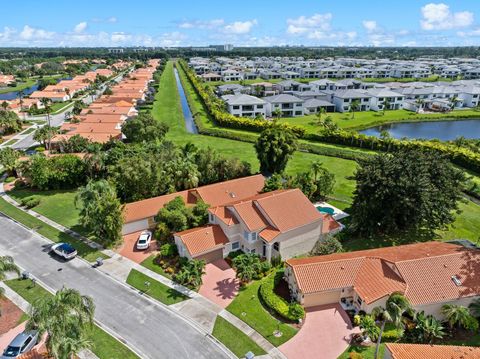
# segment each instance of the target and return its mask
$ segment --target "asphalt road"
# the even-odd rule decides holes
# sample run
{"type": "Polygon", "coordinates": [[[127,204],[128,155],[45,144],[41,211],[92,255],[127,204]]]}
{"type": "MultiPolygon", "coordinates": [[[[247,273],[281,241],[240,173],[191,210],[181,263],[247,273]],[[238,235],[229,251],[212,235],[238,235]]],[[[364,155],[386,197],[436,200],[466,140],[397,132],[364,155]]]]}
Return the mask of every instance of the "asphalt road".
{"type": "Polygon", "coordinates": [[[77,289],[83,294],[93,297],[96,306],[95,317],[100,323],[118,336],[122,338],[140,354],[142,358],[196,358],[229,358],[220,347],[177,314],[162,306],[144,297],[122,284],[94,269],[86,262],[78,258],[66,263],[51,257],[48,251],[51,243],[34,232],[28,230],[0,214],[0,255],[11,255],[19,266],[31,273],[47,286],[55,290],[60,289],[64,286],[77,289]]]}

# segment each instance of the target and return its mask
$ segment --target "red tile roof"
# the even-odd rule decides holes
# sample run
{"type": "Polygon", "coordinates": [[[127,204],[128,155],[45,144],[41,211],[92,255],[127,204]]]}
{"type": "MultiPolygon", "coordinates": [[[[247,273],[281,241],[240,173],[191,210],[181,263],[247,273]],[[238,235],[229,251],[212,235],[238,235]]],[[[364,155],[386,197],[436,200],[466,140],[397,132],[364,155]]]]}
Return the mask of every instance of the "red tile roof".
{"type": "Polygon", "coordinates": [[[415,359],[422,358],[429,359],[427,358],[444,359],[476,359],[480,358],[480,347],[459,346],[447,345],[412,344],[390,343],[386,343],[386,347],[391,354],[392,359],[415,359]]]}
{"type": "Polygon", "coordinates": [[[190,254],[193,257],[206,253],[218,248],[222,248],[226,244],[230,242],[219,225],[208,225],[210,226],[200,227],[176,233],[175,236],[180,238],[190,254]]]}
{"type": "Polygon", "coordinates": [[[446,301],[480,294],[480,277],[471,274],[480,271],[480,251],[467,249],[453,244],[437,242],[423,243],[361,251],[298,259],[289,259],[286,264],[292,268],[299,290],[305,294],[348,287],[353,287],[366,303],[371,303],[382,297],[397,291],[402,292],[415,305],[446,301]],[[452,275],[459,278],[461,285],[457,286],[452,279],[452,275]]]}

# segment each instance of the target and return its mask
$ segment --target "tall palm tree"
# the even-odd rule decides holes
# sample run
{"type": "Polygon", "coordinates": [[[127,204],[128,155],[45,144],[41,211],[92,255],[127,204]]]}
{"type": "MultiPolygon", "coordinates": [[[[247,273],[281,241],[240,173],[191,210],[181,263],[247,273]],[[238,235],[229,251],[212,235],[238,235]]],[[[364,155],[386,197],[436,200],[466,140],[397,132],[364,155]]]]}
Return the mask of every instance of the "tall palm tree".
{"type": "Polygon", "coordinates": [[[311,164],[311,168],[314,175],[314,179],[316,183],[318,175],[323,168],[323,165],[319,160],[315,161],[311,164]]]}
{"type": "Polygon", "coordinates": [[[317,118],[317,123],[320,125],[322,125],[323,121],[322,123],[322,118],[325,113],[326,115],[326,109],[323,107],[321,107],[318,111],[316,116],[317,118]]]}
{"type": "Polygon", "coordinates": [[[389,109],[390,105],[390,103],[386,97],[382,103],[383,106],[382,111],[383,109],[383,115],[385,115],[386,110],[389,109]]]}
{"type": "Polygon", "coordinates": [[[360,102],[357,100],[353,100],[350,105],[350,112],[352,113],[352,117],[350,118],[354,119],[355,113],[359,109],[360,105],[360,102]]]}
{"type": "Polygon", "coordinates": [[[456,96],[453,96],[450,100],[450,106],[452,110],[454,109],[456,105],[459,100],[460,99],[456,96]]]}
{"type": "MultiPolygon", "coordinates": [[[[17,265],[15,265],[13,258],[9,256],[0,256],[0,281],[4,281],[6,277],[6,273],[12,272],[15,273],[20,274],[20,270],[17,265]]],[[[3,297],[4,293],[4,289],[0,286],[0,298],[3,297]]],[[[1,308],[0,309],[0,318],[2,314],[1,308]]]]}
{"type": "Polygon", "coordinates": [[[48,333],[48,338],[46,344],[48,351],[56,358],[62,359],[70,357],[81,349],[88,347],[88,341],[85,340],[86,336],[86,330],[93,325],[95,307],[92,298],[87,296],[81,295],[78,291],[73,289],[63,288],[57,292],[54,296],[43,297],[36,300],[33,304],[30,310],[30,318],[27,323],[27,329],[37,329],[41,334],[48,333]]]}
{"type": "MultiPolygon", "coordinates": [[[[47,115],[47,123],[50,128],[51,126],[50,117],[51,109],[50,102],[51,104],[50,99],[46,98],[41,98],[40,101],[44,107],[47,115]]],[[[50,151],[51,143],[51,135],[48,139],[48,148],[50,151]]]]}
{"type": "Polygon", "coordinates": [[[386,303],[385,308],[381,307],[377,307],[372,310],[372,316],[379,319],[381,324],[380,327],[380,331],[376,345],[375,355],[375,359],[378,359],[380,345],[385,327],[385,324],[388,322],[393,323],[396,328],[403,328],[403,323],[402,321],[404,314],[413,312],[412,307],[409,301],[403,294],[399,293],[393,293],[388,299],[386,303]]]}

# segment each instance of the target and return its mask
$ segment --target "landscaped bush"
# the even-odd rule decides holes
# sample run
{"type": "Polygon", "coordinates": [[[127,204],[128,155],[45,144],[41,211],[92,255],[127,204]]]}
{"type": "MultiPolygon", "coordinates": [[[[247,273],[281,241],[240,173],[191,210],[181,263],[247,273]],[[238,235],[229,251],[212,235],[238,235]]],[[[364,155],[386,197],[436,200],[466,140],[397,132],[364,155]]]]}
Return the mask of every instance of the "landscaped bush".
{"type": "Polygon", "coordinates": [[[163,257],[173,257],[179,253],[175,244],[167,243],[160,247],[160,252],[163,257]]]}
{"type": "Polygon", "coordinates": [[[175,274],[173,279],[180,284],[184,285],[192,289],[198,289],[202,283],[202,275],[206,272],[204,271],[206,263],[204,260],[188,260],[185,264],[181,266],[180,270],[175,274]]]}
{"type": "Polygon", "coordinates": [[[167,225],[164,223],[158,223],[154,232],[154,238],[158,241],[167,241],[171,236],[171,232],[167,225]]]}
{"type": "Polygon", "coordinates": [[[244,283],[249,282],[254,279],[261,279],[271,268],[270,262],[265,261],[261,261],[259,256],[255,254],[249,253],[242,253],[235,257],[232,261],[232,265],[236,272],[236,276],[244,283]]]}
{"type": "Polygon", "coordinates": [[[5,179],[5,183],[10,183],[14,181],[15,181],[16,178],[14,176],[10,176],[5,179]]]}
{"type": "Polygon", "coordinates": [[[270,309],[280,316],[290,321],[297,321],[304,318],[305,314],[304,308],[298,303],[289,303],[283,298],[274,292],[275,287],[283,278],[284,270],[279,270],[268,277],[262,284],[259,289],[259,294],[265,305],[270,309]]]}
{"type": "Polygon", "coordinates": [[[328,237],[323,240],[318,241],[313,250],[312,249],[312,254],[317,255],[326,255],[341,252],[343,252],[343,247],[339,240],[332,236],[326,236],[328,237]]]}
{"type": "Polygon", "coordinates": [[[25,207],[29,209],[30,209],[39,205],[41,201],[39,197],[33,196],[22,198],[20,202],[21,206],[25,207]]]}

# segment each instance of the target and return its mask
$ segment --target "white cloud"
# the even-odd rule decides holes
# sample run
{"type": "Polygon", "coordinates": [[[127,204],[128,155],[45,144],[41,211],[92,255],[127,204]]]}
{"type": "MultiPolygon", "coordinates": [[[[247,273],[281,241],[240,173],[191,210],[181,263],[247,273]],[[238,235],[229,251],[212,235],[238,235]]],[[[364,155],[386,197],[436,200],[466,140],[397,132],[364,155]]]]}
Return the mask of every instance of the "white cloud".
{"type": "Polygon", "coordinates": [[[78,34],[78,33],[82,33],[85,29],[86,31],[87,26],[87,22],[83,21],[85,22],[81,22],[77,24],[74,28],[74,32],[78,34]]]}
{"type": "Polygon", "coordinates": [[[362,23],[363,26],[367,32],[372,32],[376,30],[377,30],[377,22],[372,20],[364,20],[362,23]]]}
{"type": "Polygon", "coordinates": [[[107,22],[111,23],[115,23],[119,20],[114,16],[110,17],[107,19],[107,22]]]}
{"type": "Polygon", "coordinates": [[[421,8],[421,12],[423,18],[420,23],[423,30],[445,30],[470,26],[474,20],[474,14],[468,11],[454,12],[456,13],[451,12],[449,6],[443,3],[429,3],[421,8]]]}
{"type": "Polygon", "coordinates": [[[50,32],[43,29],[35,28],[28,26],[30,25],[25,25],[23,29],[20,33],[19,35],[20,39],[25,40],[30,40],[34,41],[39,40],[51,39],[55,34],[54,32],[50,32]]]}
{"type": "Polygon", "coordinates": [[[480,28],[477,28],[470,31],[459,31],[457,32],[457,36],[464,38],[465,37],[479,37],[480,35],[480,28]]]}
{"type": "Polygon", "coordinates": [[[252,19],[254,20],[240,21],[236,21],[232,23],[228,24],[223,27],[223,31],[228,34],[245,34],[249,33],[254,26],[258,23],[256,19],[252,19]]]}
{"type": "Polygon", "coordinates": [[[330,30],[330,24],[332,17],[332,13],[326,13],[324,14],[315,14],[310,17],[303,16],[293,19],[287,19],[287,33],[295,35],[299,34],[303,34],[312,31],[320,31],[322,32],[330,30]]]}
{"type": "Polygon", "coordinates": [[[212,29],[220,27],[224,25],[225,21],[222,19],[212,19],[214,20],[201,21],[203,20],[185,21],[179,24],[179,27],[185,29],[191,29],[195,28],[202,29],[212,29]]]}
{"type": "Polygon", "coordinates": [[[157,40],[156,43],[160,46],[168,47],[172,47],[181,46],[183,42],[187,37],[186,35],[180,32],[171,32],[169,33],[165,33],[160,36],[157,40]]]}

